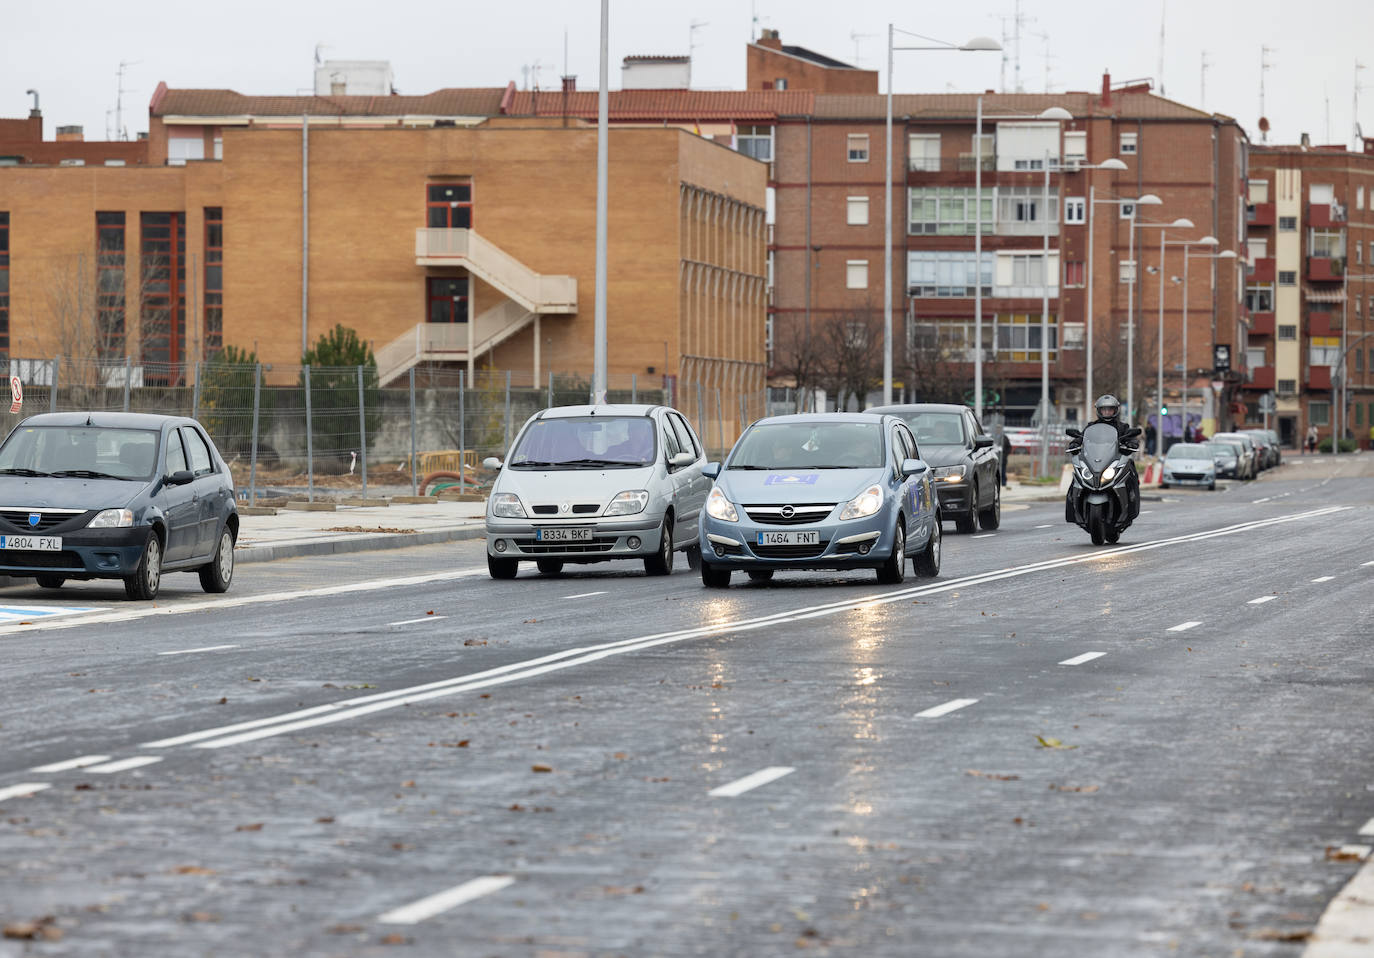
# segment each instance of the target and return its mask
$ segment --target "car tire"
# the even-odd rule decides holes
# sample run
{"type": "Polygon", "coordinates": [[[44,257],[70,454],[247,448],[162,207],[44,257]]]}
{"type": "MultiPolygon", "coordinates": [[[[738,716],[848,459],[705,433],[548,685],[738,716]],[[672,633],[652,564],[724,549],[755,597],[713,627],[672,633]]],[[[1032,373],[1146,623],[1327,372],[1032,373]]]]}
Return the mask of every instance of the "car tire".
{"type": "Polygon", "coordinates": [[[774,570],[768,569],[762,570],[749,570],[747,574],[750,580],[757,582],[768,582],[772,580],[774,576],[774,570]]]}
{"type": "Polygon", "coordinates": [[[939,514],[937,513],[930,537],[924,550],[912,560],[914,570],[918,575],[926,577],[934,577],[939,575],[941,565],[942,543],[942,528],[939,514]]]}
{"type": "Polygon", "coordinates": [[[155,531],[149,531],[148,536],[136,570],[133,575],[123,577],[127,599],[149,601],[156,598],[159,590],[162,571],[162,542],[155,531]]]}
{"type": "Polygon", "coordinates": [[[726,588],[730,585],[731,571],[728,567],[722,567],[703,562],[700,569],[703,585],[708,588],[726,588]]]}
{"type": "Polygon", "coordinates": [[[514,559],[488,555],[487,559],[490,578],[501,580],[510,580],[516,578],[519,564],[518,560],[514,559]]]}
{"type": "Polygon", "coordinates": [[[1216,487],[1216,482],[1212,480],[1208,487],[1209,491],[1215,491],[1216,487]]]}
{"type": "Polygon", "coordinates": [[[1158,484],[1160,489],[1165,489],[1169,488],[1168,483],[1162,481],[1158,484]]]}
{"type": "Polygon", "coordinates": [[[228,590],[233,579],[235,538],[231,529],[226,525],[221,531],[218,544],[210,562],[198,570],[200,582],[205,593],[222,594],[228,590]]]}
{"type": "Polygon", "coordinates": [[[994,483],[993,504],[978,513],[979,523],[984,531],[994,531],[1000,527],[1001,499],[1000,486],[994,483]]]}
{"type": "Polygon", "coordinates": [[[540,559],[536,561],[536,566],[541,574],[550,575],[556,575],[563,571],[564,561],[560,559],[540,559]]]}
{"type": "Polygon", "coordinates": [[[659,548],[654,555],[645,557],[643,561],[646,574],[653,576],[663,576],[670,575],[673,570],[674,558],[671,516],[665,516],[661,531],[659,548]]]}
{"type": "Polygon", "coordinates": [[[905,551],[905,519],[899,514],[893,533],[893,546],[891,555],[877,570],[877,579],[880,584],[899,584],[903,582],[905,575],[905,564],[906,560],[905,551]]]}
{"type": "Polygon", "coordinates": [[[969,513],[955,517],[955,526],[957,531],[962,534],[970,534],[977,531],[977,513],[978,505],[976,489],[976,484],[970,495],[969,513]]]}
{"type": "Polygon", "coordinates": [[[702,553],[700,544],[698,543],[690,546],[685,550],[685,554],[689,569],[693,571],[699,571],[702,561],[702,553]]]}
{"type": "Polygon", "coordinates": [[[66,580],[65,576],[50,574],[40,574],[35,577],[38,586],[45,589],[60,589],[66,580]]]}

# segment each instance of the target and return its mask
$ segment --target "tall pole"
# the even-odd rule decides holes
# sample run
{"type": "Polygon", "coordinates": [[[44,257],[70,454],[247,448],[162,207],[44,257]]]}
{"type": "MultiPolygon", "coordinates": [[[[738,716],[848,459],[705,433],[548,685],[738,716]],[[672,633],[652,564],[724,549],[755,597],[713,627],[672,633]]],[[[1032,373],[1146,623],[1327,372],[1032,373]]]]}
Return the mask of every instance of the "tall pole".
{"type": "Polygon", "coordinates": [[[1094,330],[1093,297],[1095,278],[1093,270],[1095,205],[1095,185],[1090,184],[1089,198],[1087,207],[1088,225],[1087,276],[1086,315],[1085,319],[1086,331],[1086,368],[1084,397],[1085,409],[1090,408],[1094,401],[1093,390],[1093,366],[1094,330]]]}
{"type": "MultiPolygon", "coordinates": [[[[1160,230],[1161,244],[1159,262],[1159,281],[1157,367],[1156,412],[1157,420],[1156,453],[1162,456],[1163,442],[1163,417],[1164,401],[1163,397],[1164,351],[1163,345],[1164,333],[1164,299],[1165,285],[1164,281],[1167,243],[1167,232],[1160,230]]],[[[1186,428],[1186,404],[1183,413],[1183,421],[1186,428]]],[[[1185,255],[1188,250],[1185,245],[1185,255]]]]}
{"type": "Polygon", "coordinates": [[[1134,321],[1134,292],[1136,281],[1136,265],[1134,255],[1134,236],[1137,207],[1133,203],[1129,219],[1128,260],[1130,268],[1128,287],[1127,343],[1128,347],[1127,362],[1127,421],[1132,422],[1134,417],[1133,388],[1134,321]]]}
{"type": "Polygon", "coordinates": [[[609,0],[601,0],[597,144],[596,245],[594,327],[594,351],[593,392],[594,402],[604,402],[607,388],[607,262],[608,120],[608,40],[609,0]]]}
{"type": "Polygon", "coordinates": [[[982,246],[981,193],[981,164],[982,114],[983,98],[980,94],[977,99],[975,145],[974,143],[975,166],[975,262],[974,266],[975,286],[975,341],[974,404],[975,416],[981,426],[983,419],[983,371],[982,304],[981,281],[982,246]]]}
{"type": "Polygon", "coordinates": [[[885,134],[884,227],[884,342],[883,365],[883,405],[890,405],[893,400],[892,337],[893,317],[892,262],[892,126],[893,100],[892,84],[893,70],[893,24],[889,22],[887,40],[887,80],[885,134]]]}
{"type": "Polygon", "coordinates": [[[1188,419],[1188,393],[1189,389],[1188,344],[1188,291],[1189,256],[1190,250],[1186,243],[1184,247],[1185,260],[1183,280],[1182,337],[1181,398],[1180,403],[1185,429],[1188,419]]]}
{"type": "Polygon", "coordinates": [[[1049,332],[1048,309],[1050,205],[1049,201],[1050,155],[1046,150],[1044,158],[1043,197],[1042,215],[1043,219],[1042,238],[1042,303],[1041,326],[1041,413],[1040,476],[1046,476],[1048,467],[1048,444],[1050,411],[1049,398],[1049,332]]]}

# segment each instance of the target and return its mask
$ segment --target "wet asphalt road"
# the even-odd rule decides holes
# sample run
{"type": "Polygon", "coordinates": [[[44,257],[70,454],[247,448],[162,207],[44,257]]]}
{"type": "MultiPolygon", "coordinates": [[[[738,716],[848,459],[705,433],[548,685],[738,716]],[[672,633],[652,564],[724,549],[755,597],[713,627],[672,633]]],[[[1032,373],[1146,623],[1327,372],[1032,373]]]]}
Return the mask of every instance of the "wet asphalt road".
{"type": "Polygon", "coordinates": [[[1374,629],[1374,461],[1330,467],[1314,460],[1217,493],[1165,491],[1117,547],[1094,548],[1053,503],[1007,511],[994,537],[947,536],[941,577],[880,588],[867,574],[796,573],[708,592],[682,562],[673,577],[650,578],[628,563],[495,583],[486,577],[481,543],[243,566],[228,596],[207,598],[191,576],[168,578],[155,609],[129,603],[106,585],[4,590],[0,604],[80,610],[0,626],[0,797],[22,784],[47,788],[0,800],[0,921],[47,919],[48,940],[0,940],[0,958],[16,955],[773,955],[1300,955],[1302,940],[1359,862],[1327,859],[1374,815],[1370,691],[1374,629]]]}

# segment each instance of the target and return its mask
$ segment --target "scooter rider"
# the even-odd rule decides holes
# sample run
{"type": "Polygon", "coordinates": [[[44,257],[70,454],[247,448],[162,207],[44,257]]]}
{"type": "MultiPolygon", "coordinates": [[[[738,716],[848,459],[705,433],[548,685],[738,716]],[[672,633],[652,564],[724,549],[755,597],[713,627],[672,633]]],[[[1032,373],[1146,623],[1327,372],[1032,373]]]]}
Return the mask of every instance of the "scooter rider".
{"type": "MultiPolygon", "coordinates": [[[[1123,437],[1132,429],[1120,419],[1120,403],[1113,395],[1105,394],[1096,400],[1095,407],[1098,417],[1093,423],[1104,423],[1112,426],[1117,430],[1119,444],[1122,450],[1129,453],[1135,452],[1138,448],[1138,442],[1123,441],[1123,437]]],[[[1131,467],[1129,483],[1129,492],[1130,508],[1129,517],[1131,521],[1138,517],[1140,506],[1139,476],[1134,461],[1130,459],[1131,467]]],[[[1069,449],[1070,454],[1076,454],[1078,443],[1069,449]]]]}

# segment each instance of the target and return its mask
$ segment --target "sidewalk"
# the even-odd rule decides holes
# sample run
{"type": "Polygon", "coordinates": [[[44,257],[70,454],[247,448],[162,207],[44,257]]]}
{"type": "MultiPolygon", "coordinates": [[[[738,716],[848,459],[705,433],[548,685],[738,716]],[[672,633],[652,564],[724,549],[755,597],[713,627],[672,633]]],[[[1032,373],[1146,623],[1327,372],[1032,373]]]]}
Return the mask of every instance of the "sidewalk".
{"type": "Polygon", "coordinates": [[[291,506],[272,509],[251,509],[240,505],[240,530],[235,556],[236,563],[263,562],[287,558],[399,548],[478,538],[484,535],[483,521],[484,503],[441,500],[419,503],[378,500],[367,500],[368,505],[337,505],[329,512],[327,504],[316,502],[311,510],[291,506]]]}

